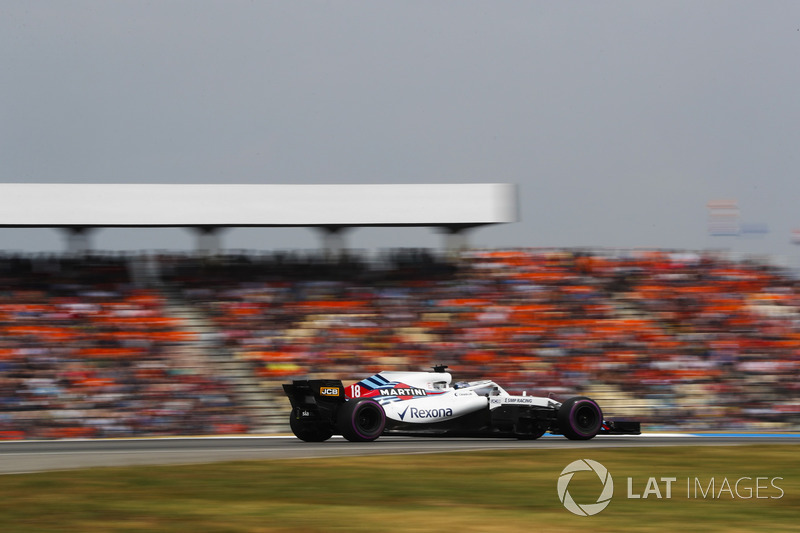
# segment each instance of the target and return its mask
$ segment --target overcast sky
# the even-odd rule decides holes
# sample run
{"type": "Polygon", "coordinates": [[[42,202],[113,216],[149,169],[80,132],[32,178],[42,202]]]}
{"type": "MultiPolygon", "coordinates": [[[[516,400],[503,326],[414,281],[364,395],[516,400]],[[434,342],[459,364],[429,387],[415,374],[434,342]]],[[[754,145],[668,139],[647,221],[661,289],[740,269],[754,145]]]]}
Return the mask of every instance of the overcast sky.
{"type": "MultiPolygon", "coordinates": [[[[800,1],[632,1],[628,2],[474,1],[118,1],[4,0],[0,5],[0,182],[175,183],[418,183],[506,182],[520,185],[521,222],[473,231],[470,244],[494,247],[519,246],[718,248],[796,257],[800,248],[789,241],[800,220],[800,1]],[[734,237],[709,236],[709,200],[735,199],[742,224],[768,226],[769,234],[734,237]]],[[[192,249],[195,237],[185,229],[97,230],[90,239],[96,249],[192,249]]],[[[231,229],[221,234],[224,248],[272,249],[315,248],[321,241],[308,229],[231,229]]],[[[443,237],[428,229],[358,229],[345,236],[350,247],[440,246],[443,237]]],[[[64,238],[54,230],[0,229],[0,250],[64,250],[64,238]]]]}

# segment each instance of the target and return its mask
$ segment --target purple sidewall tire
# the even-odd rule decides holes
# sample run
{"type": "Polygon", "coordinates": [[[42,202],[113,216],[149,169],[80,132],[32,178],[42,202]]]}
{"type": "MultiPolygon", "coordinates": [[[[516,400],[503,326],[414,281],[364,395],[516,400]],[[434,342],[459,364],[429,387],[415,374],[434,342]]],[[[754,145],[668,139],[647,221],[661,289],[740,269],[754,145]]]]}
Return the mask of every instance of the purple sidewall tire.
{"type": "Polygon", "coordinates": [[[564,402],[558,410],[557,417],[559,428],[564,436],[572,440],[587,440],[592,438],[597,435],[602,425],[603,419],[602,411],[597,403],[589,398],[585,397],[573,397],[564,402]]]}
{"type": "Polygon", "coordinates": [[[337,427],[340,433],[348,440],[358,442],[367,442],[376,440],[383,432],[386,422],[385,412],[379,403],[371,399],[362,399],[360,400],[350,400],[341,405],[337,417],[337,427]]]}

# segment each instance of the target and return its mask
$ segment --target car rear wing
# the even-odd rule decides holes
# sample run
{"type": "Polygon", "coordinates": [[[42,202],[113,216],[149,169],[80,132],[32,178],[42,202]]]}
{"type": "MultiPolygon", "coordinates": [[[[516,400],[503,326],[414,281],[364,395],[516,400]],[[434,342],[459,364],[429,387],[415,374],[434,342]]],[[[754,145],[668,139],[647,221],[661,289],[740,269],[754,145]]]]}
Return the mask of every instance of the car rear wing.
{"type": "Polygon", "coordinates": [[[284,391],[288,397],[293,408],[301,407],[305,408],[327,403],[343,403],[346,399],[344,387],[341,380],[296,380],[289,384],[283,384],[284,391]]]}

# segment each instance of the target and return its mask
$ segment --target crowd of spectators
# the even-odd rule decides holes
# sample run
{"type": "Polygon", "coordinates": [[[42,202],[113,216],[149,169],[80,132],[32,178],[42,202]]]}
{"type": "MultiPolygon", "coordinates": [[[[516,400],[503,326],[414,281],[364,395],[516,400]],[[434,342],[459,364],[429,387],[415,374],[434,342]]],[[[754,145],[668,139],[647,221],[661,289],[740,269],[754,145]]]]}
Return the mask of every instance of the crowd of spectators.
{"type": "Polygon", "coordinates": [[[200,434],[247,431],[247,420],[232,400],[231,385],[216,376],[215,371],[193,350],[194,332],[187,330],[180,319],[165,314],[166,298],[160,291],[131,284],[128,259],[109,257],[53,258],[22,258],[0,256],[0,439],[200,434]]]}
{"type": "Polygon", "coordinates": [[[458,379],[494,379],[508,389],[564,398],[576,394],[594,394],[610,415],[636,417],[652,428],[715,429],[744,428],[792,429],[800,425],[800,385],[795,378],[800,368],[800,299],[797,278],[779,269],[756,262],[733,262],[719,255],[652,251],[616,254],[550,250],[475,251],[441,260],[419,251],[386,258],[371,270],[359,262],[319,263],[315,276],[296,275],[290,261],[277,270],[274,257],[262,263],[232,259],[205,271],[193,263],[175,272],[187,298],[213,318],[228,348],[251,364],[261,379],[278,384],[291,378],[332,377],[355,380],[381,370],[425,369],[444,363],[458,379]]]}
{"type": "Polygon", "coordinates": [[[147,286],[132,282],[130,257],[32,258],[0,257],[0,438],[41,438],[228,433],[252,430],[247,411],[236,402],[235,384],[228,382],[199,350],[197,335],[214,335],[224,351],[252,368],[253,377],[280,394],[279,384],[291,379],[326,376],[353,381],[382,370],[421,370],[445,363],[458,380],[493,379],[510,391],[566,398],[580,393],[595,397],[610,416],[638,418],[650,429],[799,429],[800,416],[800,286],[794,275],[763,263],[731,261],[717,254],[652,251],[614,253],[532,249],[528,250],[470,250],[442,257],[425,250],[395,251],[370,260],[364,255],[334,258],[304,254],[240,254],[209,257],[163,256],[156,258],[147,286]],[[201,332],[170,312],[170,301],[190,306],[208,319],[211,329],[201,332]]]}

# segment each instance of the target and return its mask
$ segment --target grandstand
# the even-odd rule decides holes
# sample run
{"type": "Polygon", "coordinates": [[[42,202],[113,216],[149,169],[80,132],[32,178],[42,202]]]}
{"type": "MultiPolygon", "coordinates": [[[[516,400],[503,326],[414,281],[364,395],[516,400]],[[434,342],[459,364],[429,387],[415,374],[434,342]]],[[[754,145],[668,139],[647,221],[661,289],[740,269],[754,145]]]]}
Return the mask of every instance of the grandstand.
{"type": "Polygon", "coordinates": [[[299,254],[175,255],[150,256],[146,277],[140,255],[0,256],[0,439],[286,432],[288,411],[279,385],[290,379],[329,376],[351,381],[383,369],[420,370],[442,362],[459,378],[493,378],[511,390],[563,397],[581,393],[595,397],[610,416],[640,418],[648,429],[747,429],[796,430],[800,424],[800,387],[795,380],[800,362],[800,295],[796,278],[774,267],[710,254],[655,251],[616,252],[532,249],[528,250],[465,250],[455,257],[422,250],[397,250],[377,258],[299,254]]]}
{"type": "MultiPolygon", "coordinates": [[[[192,254],[97,254],[82,245],[61,256],[0,255],[0,439],[287,432],[288,405],[280,385],[290,379],[330,377],[353,381],[382,370],[420,370],[445,363],[459,379],[493,378],[511,391],[568,397],[581,393],[596,398],[610,416],[640,418],[648,428],[693,429],[797,429],[800,424],[800,387],[794,378],[800,366],[800,298],[797,277],[772,265],[703,252],[528,249],[471,250],[464,239],[450,240],[443,255],[429,250],[395,250],[372,258],[339,248],[334,251],[222,254],[214,242],[192,254]]],[[[453,236],[476,226],[517,221],[516,188],[510,184],[310,186],[264,185],[2,184],[3,227],[56,227],[80,238],[89,227],[194,227],[205,238],[219,228],[243,226],[310,226],[337,237],[343,229],[364,226],[433,226],[453,236]]]]}

